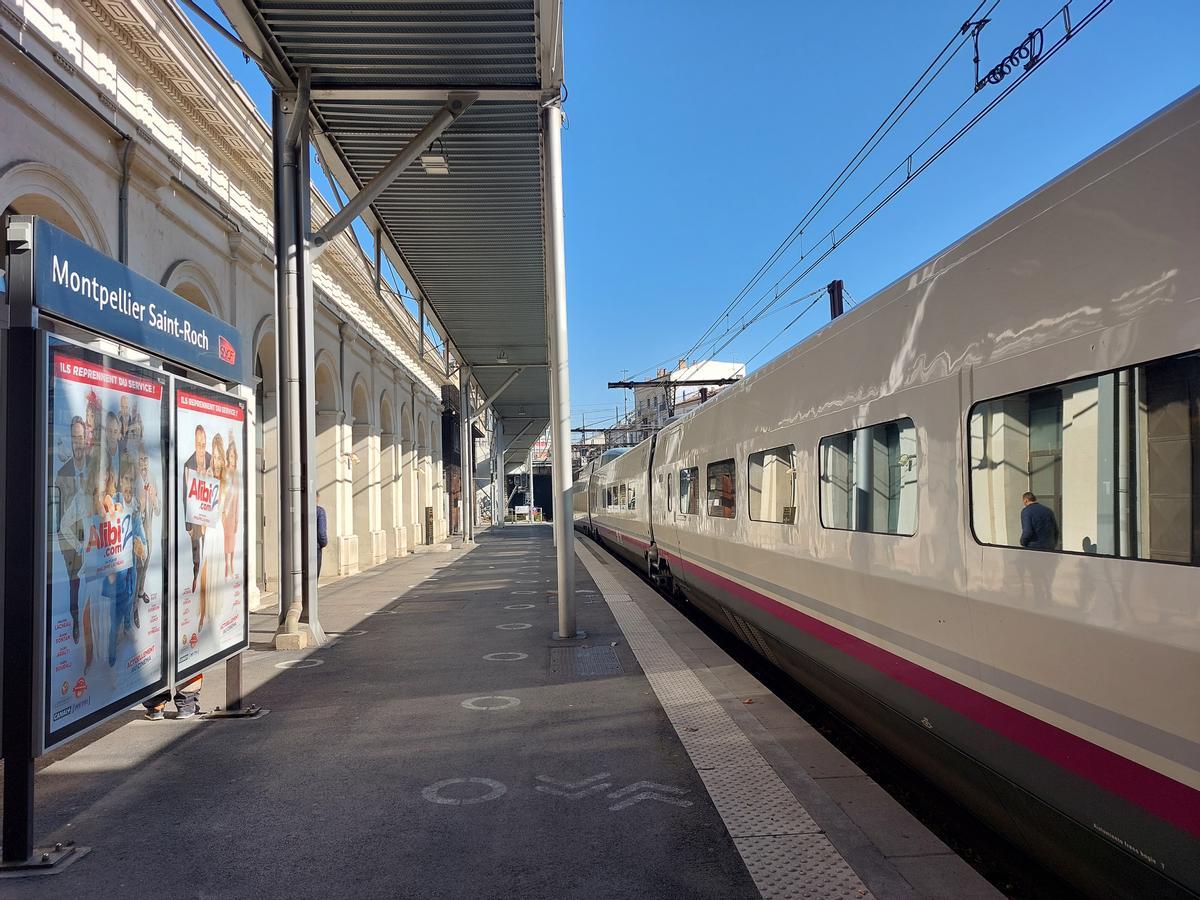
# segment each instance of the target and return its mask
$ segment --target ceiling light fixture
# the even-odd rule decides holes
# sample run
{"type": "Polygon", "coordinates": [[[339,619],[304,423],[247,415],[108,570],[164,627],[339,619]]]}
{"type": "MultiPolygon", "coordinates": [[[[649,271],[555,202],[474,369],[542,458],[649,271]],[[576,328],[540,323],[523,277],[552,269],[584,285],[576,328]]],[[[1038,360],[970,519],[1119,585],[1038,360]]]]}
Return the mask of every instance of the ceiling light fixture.
{"type": "Polygon", "coordinates": [[[449,175],[448,160],[444,145],[439,138],[437,152],[432,145],[418,158],[427,175],[449,175]]]}
{"type": "Polygon", "coordinates": [[[502,348],[498,351],[496,359],[497,363],[504,364],[508,362],[508,356],[506,351],[502,348]]]}

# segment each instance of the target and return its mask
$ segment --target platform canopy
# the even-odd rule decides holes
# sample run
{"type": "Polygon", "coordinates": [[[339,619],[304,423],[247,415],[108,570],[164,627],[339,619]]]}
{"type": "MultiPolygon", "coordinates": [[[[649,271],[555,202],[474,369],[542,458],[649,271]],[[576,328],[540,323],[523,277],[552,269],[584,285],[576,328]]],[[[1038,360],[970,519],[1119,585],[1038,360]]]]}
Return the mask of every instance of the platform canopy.
{"type": "Polygon", "coordinates": [[[468,107],[361,212],[368,227],[381,235],[380,246],[450,346],[453,357],[468,365],[485,399],[504,387],[494,406],[509,439],[518,434],[505,455],[510,464],[523,459],[550,419],[549,399],[542,104],[559,98],[562,82],[562,0],[219,0],[220,7],[277,88],[284,92],[309,90],[312,137],[341,188],[351,197],[378,175],[455,95],[465,98],[468,107]]]}

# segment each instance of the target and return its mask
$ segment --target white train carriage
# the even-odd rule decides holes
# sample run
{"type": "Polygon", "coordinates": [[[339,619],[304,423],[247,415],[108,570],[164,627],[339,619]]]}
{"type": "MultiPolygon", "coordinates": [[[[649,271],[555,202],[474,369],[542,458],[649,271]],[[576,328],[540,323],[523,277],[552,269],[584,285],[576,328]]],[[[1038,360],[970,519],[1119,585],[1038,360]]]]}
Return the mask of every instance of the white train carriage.
{"type": "Polygon", "coordinates": [[[1200,93],[1195,91],[698,410],[594,473],[591,518],[604,543],[680,591],[863,727],[970,804],[998,828],[1099,896],[1200,895],[1200,486],[1200,93]],[[1029,490],[1054,514],[1060,536],[1048,550],[1022,547],[1022,495],[1029,490]]]}
{"type": "Polygon", "coordinates": [[[650,496],[649,485],[649,465],[653,440],[647,440],[597,469],[593,477],[591,528],[595,536],[614,552],[635,563],[643,562],[651,541],[649,511],[650,496]]]}

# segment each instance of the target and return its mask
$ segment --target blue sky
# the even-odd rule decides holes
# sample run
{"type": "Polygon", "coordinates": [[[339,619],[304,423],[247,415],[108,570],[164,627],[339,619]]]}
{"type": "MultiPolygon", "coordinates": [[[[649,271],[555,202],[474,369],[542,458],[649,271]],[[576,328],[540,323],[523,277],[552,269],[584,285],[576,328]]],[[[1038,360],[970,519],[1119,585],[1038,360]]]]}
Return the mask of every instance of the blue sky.
{"type": "MultiPolygon", "coordinates": [[[[969,0],[886,3],[750,2],[736,8],[715,0],[566,0],[565,45],[569,127],[564,140],[571,387],[575,423],[610,421],[623,393],[605,388],[607,380],[649,369],[688,350],[783,239],[976,6],[969,0]]],[[[1197,85],[1200,75],[1200,4],[1186,0],[1116,0],[784,298],[780,307],[840,277],[854,301],[866,299],[952,242],[1197,85]]],[[[973,91],[974,70],[968,43],[805,232],[806,251],[841,218],[973,91]]],[[[822,299],[783,334],[778,333],[806,304],[764,318],[723,349],[719,358],[745,361],[775,338],[750,364],[756,368],[827,322],[827,305],[822,299]]],[[[981,67],[986,71],[1059,8],[1054,0],[1001,0],[980,36],[981,67]]],[[[202,30],[261,107],[270,100],[257,71],[202,24],[202,30]]],[[[800,252],[798,243],[748,298],[756,301],[800,252]]],[[[964,122],[1007,83],[980,90],[955,121],[964,122]]],[[[1097,0],[1074,0],[1070,15],[1078,22],[1097,0]]],[[[956,129],[952,125],[913,159],[916,165],[956,129]]],[[[1063,33],[1058,21],[1044,31],[1047,48],[1063,33]]]]}

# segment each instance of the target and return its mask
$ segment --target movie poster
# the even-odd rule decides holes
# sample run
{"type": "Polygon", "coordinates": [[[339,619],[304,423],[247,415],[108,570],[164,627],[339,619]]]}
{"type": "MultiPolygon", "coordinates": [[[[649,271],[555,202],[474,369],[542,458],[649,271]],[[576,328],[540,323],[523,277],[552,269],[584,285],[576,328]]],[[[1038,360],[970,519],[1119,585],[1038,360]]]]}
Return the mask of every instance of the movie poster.
{"type": "Polygon", "coordinates": [[[175,588],[176,677],[181,679],[248,645],[248,621],[246,613],[246,516],[245,511],[246,407],[238,398],[177,380],[175,395],[175,477],[178,515],[174,545],[176,565],[175,588]]]}
{"type": "Polygon", "coordinates": [[[165,558],[167,413],[165,376],[52,338],[49,343],[47,566],[48,663],[46,687],[46,746],[56,743],[166,686],[166,638],[163,619],[167,567],[165,558]]]}

